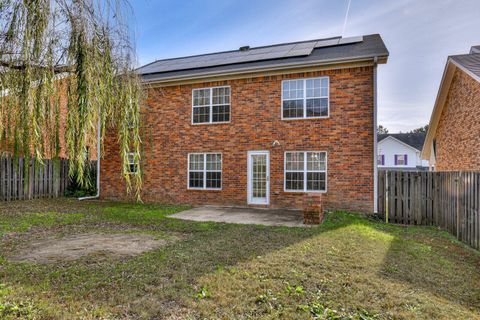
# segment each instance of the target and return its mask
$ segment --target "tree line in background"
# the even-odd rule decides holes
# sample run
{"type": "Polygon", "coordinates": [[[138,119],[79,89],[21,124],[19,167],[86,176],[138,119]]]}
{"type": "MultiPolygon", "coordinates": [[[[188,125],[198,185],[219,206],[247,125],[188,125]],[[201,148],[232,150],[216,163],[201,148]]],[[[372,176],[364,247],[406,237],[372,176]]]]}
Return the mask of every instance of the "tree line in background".
{"type": "MultiPolygon", "coordinates": [[[[429,125],[427,123],[427,125],[405,132],[406,133],[427,133],[429,125]]],[[[377,133],[380,134],[388,134],[389,132],[388,128],[385,127],[381,125],[379,125],[377,129],[377,133]]],[[[402,133],[401,131],[398,133],[402,133]]]]}

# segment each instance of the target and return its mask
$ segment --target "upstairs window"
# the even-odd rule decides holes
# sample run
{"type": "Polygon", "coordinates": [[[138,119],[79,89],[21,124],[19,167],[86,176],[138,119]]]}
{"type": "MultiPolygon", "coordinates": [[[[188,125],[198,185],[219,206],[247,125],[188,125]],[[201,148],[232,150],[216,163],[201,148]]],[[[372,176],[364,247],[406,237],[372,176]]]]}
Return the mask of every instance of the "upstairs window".
{"type": "Polygon", "coordinates": [[[192,121],[194,124],[211,123],[215,123],[230,122],[230,87],[215,87],[213,88],[194,89],[192,92],[192,103],[193,107],[192,112],[192,121]]]}
{"type": "Polygon", "coordinates": [[[406,154],[401,154],[403,155],[395,155],[395,165],[399,165],[399,166],[403,165],[407,165],[408,163],[408,158],[406,154]]]}
{"type": "Polygon", "coordinates": [[[222,155],[219,153],[194,153],[189,155],[188,173],[189,179],[188,185],[190,189],[221,189],[222,181],[222,155]]]}
{"type": "Polygon", "coordinates": [[[318,78],[301,79],[291,80],[284,80],[282,83],[282,119],[323,118],[329,116],[329,77],[320,77],[318,78]]]}

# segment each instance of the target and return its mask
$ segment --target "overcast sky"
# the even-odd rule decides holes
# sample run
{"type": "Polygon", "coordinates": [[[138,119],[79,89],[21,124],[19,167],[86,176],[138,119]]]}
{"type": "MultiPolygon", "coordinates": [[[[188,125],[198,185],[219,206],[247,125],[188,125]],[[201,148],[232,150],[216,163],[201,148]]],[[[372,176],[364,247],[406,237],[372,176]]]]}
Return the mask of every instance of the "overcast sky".
{"type": "MultiPolygon", "coordinates": [[[[383,38],[390,53],[388,64],[379,66],[378,90],[379,122],[392,132],[405,131],[428,124],[445,64],[448,55],[467,53],[472,45],[480,45],[480,0],[351,0],[349,15],[343,37],[379,33],[383,38]]],[[[254,0],[177,1],[136,0],[131,1],[135,15],[136,39],[140,64],[144,64],[159,59],[236,49],[243,45],[258,46],[278,43],[322,38],[341,35],[344,23],[348,0],[254,0]]]]}

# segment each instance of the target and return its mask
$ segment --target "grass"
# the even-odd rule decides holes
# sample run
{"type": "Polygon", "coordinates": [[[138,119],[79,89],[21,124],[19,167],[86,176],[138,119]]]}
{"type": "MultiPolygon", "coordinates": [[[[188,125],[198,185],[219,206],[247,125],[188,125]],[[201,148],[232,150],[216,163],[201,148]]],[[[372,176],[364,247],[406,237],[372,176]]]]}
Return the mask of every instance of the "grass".
{"type": "Polygon", "coordinates": [[[0,318],[63,319],[125,318],[212,319],[480,319],[480,254],[458,242],[445,232],[429,227],[406,227],[391,225],[345,212],[329,213],[323,226],[311,228],[290,228],[191,222],[167,218],[170,214],[187,208],[178,206],[140,205],[96,202],[82,203],[72,200],[13,202],[0,207],[0,318]],[[118,259],[89,256],[76,261],[44,265],[11,262],[8,257],[35,240],[53,236],[59,237],[83,232],[146,233],[161,238],[172,236],[179,240],[136,257],[118,259]]]}

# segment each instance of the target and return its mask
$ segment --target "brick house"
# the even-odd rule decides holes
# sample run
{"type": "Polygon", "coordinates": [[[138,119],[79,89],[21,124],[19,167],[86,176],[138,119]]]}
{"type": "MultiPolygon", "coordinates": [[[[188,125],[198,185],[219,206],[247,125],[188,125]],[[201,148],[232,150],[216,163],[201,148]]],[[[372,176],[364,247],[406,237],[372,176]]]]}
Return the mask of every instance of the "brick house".
{"type": "MultiPolygon", "coordinates": [[[[139,69],[147,94],[142,109],[142,163],[144,184],[142,197],[144,201],[201,205],[256,206],[275,208],[303,208],[311,195],[322,193],[325,208],[371,212],[375,210],[376,148],[376,65],[387,62],[388,52],[379,34],[361,37],[345,38],[341,37],[252,48],[246,47],[233,51],[156,61],[139,69]]],[[[112,132],[105,139],[104,157],[101,167],[101,197],[108,199],[125,198],[125,186],[121,176],[121,161],[115,136],[112,132]]]]}
{"type": "Polygon", "coordinates": [[[468,54],[450,56],[447,61],[437,97],[430,121],[429,128],[422,151],[422,158],[430,160],[431,168],[440,171],[480,171],[480,165],[480,46],[473,46],[468,54]]]}
{"type": "MultiPolygon", "coordinates": [[[[59,120],[59,151],[58,158],[68,159],[65,137],[66,133],[68,110],[68,98],[67,93],[68,87],[66,78],[62,76],[55,83],[56,89],[58,92],[59,120]]],[[[88,136],[86,149],[87,156],[89,160],[97,160],[97,134],[90,136],[88,136]]],[[[0,157],[13,154],[13,146],[6,144],[6,140],[2,140],[0,143],[0,157]]],[[[6,107],[8,96],[8,90],[0,91],[0,112],[6,112],[6,107]]],[[[51,148],[51,142],[50,137],[44,137],[45,150],[44,159],[51,159],[54,155],[49,152],[51,148]]],[[[35,84],[32,89],[35,90],[35,84]]]]}

